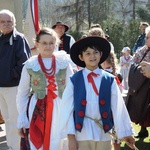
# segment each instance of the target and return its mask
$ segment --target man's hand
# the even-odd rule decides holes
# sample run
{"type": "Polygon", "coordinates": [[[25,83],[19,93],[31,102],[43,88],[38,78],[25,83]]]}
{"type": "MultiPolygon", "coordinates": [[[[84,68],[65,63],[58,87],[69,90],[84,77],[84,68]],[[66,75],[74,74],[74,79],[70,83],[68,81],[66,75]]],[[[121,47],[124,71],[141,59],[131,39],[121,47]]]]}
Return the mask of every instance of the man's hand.
{"type": "Polygon", "coordinates": [[[145,61],[142,61],[140,64],[141,69],[141,73],[144,73],[142,74],[148,78],[150,78],[150,63],[145,61]]]}

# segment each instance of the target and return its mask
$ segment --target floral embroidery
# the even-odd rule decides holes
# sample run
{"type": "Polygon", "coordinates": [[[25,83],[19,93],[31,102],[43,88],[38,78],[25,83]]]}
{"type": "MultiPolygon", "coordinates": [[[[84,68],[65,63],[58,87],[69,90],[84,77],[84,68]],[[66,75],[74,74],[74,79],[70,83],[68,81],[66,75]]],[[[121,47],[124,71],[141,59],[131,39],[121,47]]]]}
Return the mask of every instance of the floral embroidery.
{"type": "Polygon", "coordinates": [[[37,86],[39,81],[38,80],[34,80],[33,82],[34,86],[37,86]]]}
{"type": "Polygon", "coordinates": [[[46,93],[46,88],[45,90],[46,86],[46,77],[44,73],[40,70],[38,71],[34,71],[31,69],[27,69],[28,72],[31,77],[31,91],[32,89],[31,93],[35,93],[35,96],[39,99],[43,99],[45,97],[46,93]]]}
{"type": "Polygon", "coordinates": [[[64,86],[66,82],[65,83],[65,79],[62,79],[61,81],[64,86]]]}

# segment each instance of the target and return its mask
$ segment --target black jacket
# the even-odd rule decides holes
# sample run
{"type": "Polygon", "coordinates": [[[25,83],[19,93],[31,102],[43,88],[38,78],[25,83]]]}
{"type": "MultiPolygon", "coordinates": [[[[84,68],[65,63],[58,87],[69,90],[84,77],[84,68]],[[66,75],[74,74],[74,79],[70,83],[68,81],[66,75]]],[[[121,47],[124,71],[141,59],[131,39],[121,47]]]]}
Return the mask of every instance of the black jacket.
{"type": "Polygon", "coordinates": [[[23,64],[31,55],[29,46],[27,41],[24,36],[15,29],[10,33],[6,35],[0,35],[0,87],[10,87],[17,86],[19,83],[20,78],[23,65],[23,64]]]}

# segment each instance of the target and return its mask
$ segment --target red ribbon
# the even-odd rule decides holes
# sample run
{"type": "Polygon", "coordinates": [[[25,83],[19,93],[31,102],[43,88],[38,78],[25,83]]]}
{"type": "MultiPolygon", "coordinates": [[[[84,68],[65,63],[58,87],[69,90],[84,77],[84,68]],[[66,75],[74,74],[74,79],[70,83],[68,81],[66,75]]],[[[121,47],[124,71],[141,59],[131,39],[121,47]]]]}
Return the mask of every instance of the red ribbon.
{"type": "Polygon", "coordinates": [[[95,83],[93,79],[93,77],[96,77],[100,74],[94,74],[96,73],[92,72],[88,74],[87,79],[88,77],[88,82],[90,82],[91,83],[94,90],[97,96],[98,94],[99,96],[99,93],[96,87],[95,83]]]}
{"type": "Polygon", "coordinates": [[[47,76],[47,77],[49,84],[47,87],[48,91],[48,95],[43,99],[42,100],[40,99],[37,100],[36,106],[34,110],[30,126],[30,138],[35,147],[38,149],[43,145],[43,149],[46,150],[48,150],[50,146],[50,142],[51,128],[52,120],[53,104],[53,100],[58,96],[53,92],[57,90],[56,87],[54,76],[47,76]]]}

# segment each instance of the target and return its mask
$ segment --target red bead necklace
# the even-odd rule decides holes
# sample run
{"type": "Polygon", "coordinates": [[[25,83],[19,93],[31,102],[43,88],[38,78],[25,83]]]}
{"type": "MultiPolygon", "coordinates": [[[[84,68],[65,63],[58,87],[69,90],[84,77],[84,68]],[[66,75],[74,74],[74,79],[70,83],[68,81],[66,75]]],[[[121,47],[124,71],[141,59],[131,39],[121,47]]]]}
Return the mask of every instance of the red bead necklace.
{"type": "Polygon", "coordinates": [[[46,69],[42,60],[42,58],[40,54],[38,56],[38,61],[40,65],[42,70],[45,74],[49,76],[53,76],[55,74],[56,70],[56,64],[55,57],[56,56],[52,55],[52,61],[51,68],[50,69],[46,69]]]}

